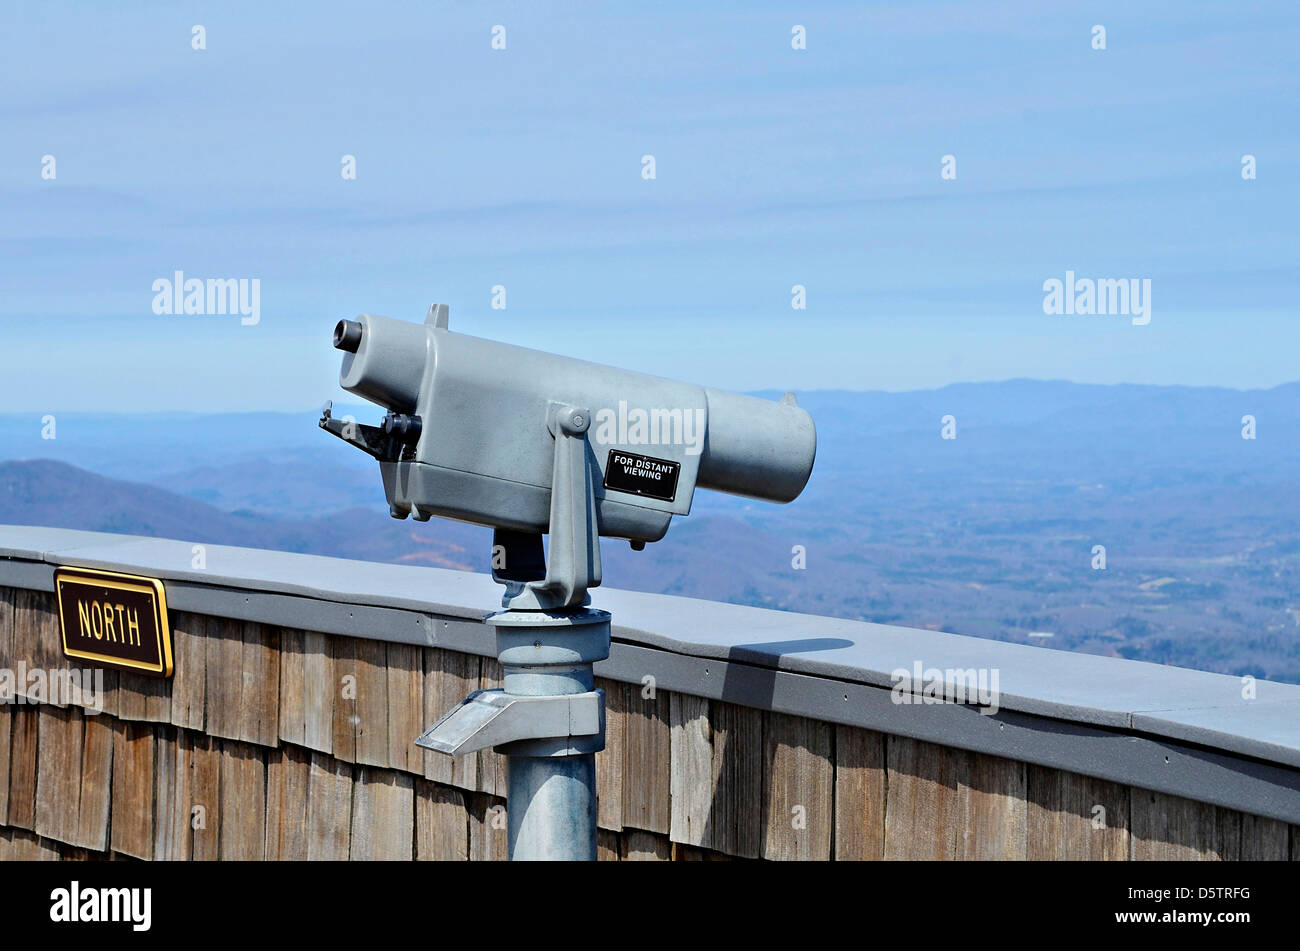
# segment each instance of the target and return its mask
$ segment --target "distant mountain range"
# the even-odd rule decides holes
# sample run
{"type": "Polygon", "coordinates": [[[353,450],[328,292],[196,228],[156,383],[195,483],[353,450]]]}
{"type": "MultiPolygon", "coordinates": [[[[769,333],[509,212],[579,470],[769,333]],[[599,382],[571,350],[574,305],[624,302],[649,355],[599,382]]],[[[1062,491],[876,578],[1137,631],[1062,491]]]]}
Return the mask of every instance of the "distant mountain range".
{"type": "Polygon", "coordinates": [[[111,479],[53,460],[0,462],[0,524],[37,525],[119,533],[373,560],[421,564],[465,570],[486,565],[488,556],[467,546],[486,530],[444,522],[447,531],[436,533],[420,532],[418,523],[397,521],[372,508],[355,508],[304,518],[278,518],[254,511],[231,511],[151,485],[111,479]]]}
{"type": "MultiPolygon", "coordinates": [[[[1300,682],[1300,383],[1256,391],[1180,387],[1100,386],[1019,380],[906,393],[810,392],[799,396],[818,424],[818,461],[807,491],[787,507],[700,492],[691,517],[678,519],[666,540],[637,553],[608,540],[602,548],[608,585],[917,626],[1300,682]],[[791,566],[795,545],[807,550],[807,569],[791,566]],[[941,438],[944,416],[954,417],[956,439],[941,438]],[[1253,417],[1256,439],[1242,439],[1245,416],[1253,417]],[[1106,568],[1094,569],[1096,545],[1105,546],[1106,568]]],[[[316,429],[314,412],[300,414],[160,415],[54,414],[54,439],[38,416],[0,416],[0,523],[51,525],[486,571],[490,546],[489,530],[437,519],[425,524],[389,519],[374,462],[316,429]]],[[[364,422],[382,415],[375,407],[339,407],[364,422]]]]}

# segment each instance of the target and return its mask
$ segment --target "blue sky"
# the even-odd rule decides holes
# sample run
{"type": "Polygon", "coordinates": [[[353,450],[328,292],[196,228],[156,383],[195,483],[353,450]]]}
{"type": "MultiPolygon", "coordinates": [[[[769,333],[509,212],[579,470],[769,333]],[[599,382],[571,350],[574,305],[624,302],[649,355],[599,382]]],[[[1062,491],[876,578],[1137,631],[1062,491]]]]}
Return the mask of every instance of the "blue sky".
{"type": "Polygon", "coordinates": [[[334,4],[222,4],[7,5],[0,18],[0,345],[6,357],[0,411],[303,409],[340,394],[329,334],[336,318],[367,311],[420,321],[431,300],[449,303],[453,329],[731,389],[909,389],[1017,377],[1261,387],[1297,379],[1300,222],[1300,6],[1281,3],[900,3],[882,4],[334,4]],[[1044,315],[1042,283],[1069,270],[1083,276],[1152,280],[1152,322],[1044,315]],[[152,281],[180,269],[189,277],[259,278],[262,320],[152,314],[152,281]],[[807,310],[790,308],[792,285],[807,287],[807,310]],[[1257,180],[1242,180],[1241,156],[1256,156],[1257,180]],[[807,50],[790,49],[793,25],[806,27],[807,50]],[[192,25],[206,27],[206,50],[191,49],[192,25]],[[1093,25],[1106,26],[1106,50],[1091,49],[1093,25]],[[339,175],[344,154],[356,156],[356,180],[339,175]],[[945,154],[956,156],[956,180],[940,179],[945,154]],[[495,24],[506,27],[506,50],[490,49],[495,24]],[[496,284],[507,288],[506,310],[489,306],[496,284]],[[643,154],[655,155],[656,179],[641,177],[643,154]],[[56,179],[40,178],[45,154],[56,157],[56,179]]]}

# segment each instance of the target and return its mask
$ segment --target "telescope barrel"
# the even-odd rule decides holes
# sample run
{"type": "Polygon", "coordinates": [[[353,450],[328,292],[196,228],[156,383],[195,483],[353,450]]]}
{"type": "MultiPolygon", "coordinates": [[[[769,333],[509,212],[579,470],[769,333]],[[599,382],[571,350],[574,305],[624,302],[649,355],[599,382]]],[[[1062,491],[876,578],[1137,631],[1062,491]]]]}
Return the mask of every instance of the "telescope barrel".
{"type": "Polygon", "coordinates": [[[789,503],[801,493],[811,474],[816,451],[816,433],[812,417],[794,403],[775,402],[706,387],[709,410],[707,436],[701,457],[697,486],[716,491],[774,502],[789,503]]]}
{"type": "Polygon", "coordinates": [[[364,314],[356,320],[341,320],[334,330],[334,345],[344,352],[339,383],[343,388],[396,413],[414,414],[425,372],[428,343],[424,325],[364,314]]]}

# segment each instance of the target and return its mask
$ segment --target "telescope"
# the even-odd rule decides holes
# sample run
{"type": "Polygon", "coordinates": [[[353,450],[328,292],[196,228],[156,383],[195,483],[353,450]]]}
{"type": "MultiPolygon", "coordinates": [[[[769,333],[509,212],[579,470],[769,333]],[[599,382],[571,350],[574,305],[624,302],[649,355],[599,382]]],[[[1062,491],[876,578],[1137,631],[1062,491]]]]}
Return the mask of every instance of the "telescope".
{"type": "Polygon", "coordinates": [[[332,344],[343,353],[340,386],[387,410],[379,426],[336,418],[328,402],[318,425],[378,460],[390,515],[424,521],[434,515],[493,527],[492,576],[505,586],[501,611],[485,619],[495,630],[504,687],[474,692],[421,734],[416,745],[455,756],[491,747],[508,758],[508,839],[511,859],[595,859],[595,752],[604,748],[604,695],[594,684],[594,664],[610,656],[610,613],[590,608],[589,590],[601,582],[600,538],[626,539],[637,551],[665,536],[673,516],[689,515],[696,487],[784,504],[798,497],[810,477],[816,450],[815,426],[791,393],[773,402],[449,331],[447,306],[434,304],[423,325],[367,314],[337,322],[332,344]],[[542,535],[550,535],[548,559],[542,535]]]}
{"type": "MultiPolygon", "coordinates": [[[[508,584],[533,580],[542,560],[541,535],[583,547],[588,538],[566,539],[569,530],[630,541],[637,550],[664,537],[674,515],[689,515],[696,487],[784,504],[799,496],[811,474],[816,448],[815,424],[790,393],[777,402],[666,379],[449,331],[446,306],[434,305],[423,325],[367,314],[337,322],[332,342],[343,353],[340,386],[388,410],[379,427],[334,419],[328,409],[319,425],[378,459],[391,515],[426,520],[434,515],[493,527],[495,535],[494,577],[508,584]]],[[[594,561],[586,575],[553,596],[534,598],[538,607],[571,607],[599,582],[599,547],[593,542],[594,561]]]]}

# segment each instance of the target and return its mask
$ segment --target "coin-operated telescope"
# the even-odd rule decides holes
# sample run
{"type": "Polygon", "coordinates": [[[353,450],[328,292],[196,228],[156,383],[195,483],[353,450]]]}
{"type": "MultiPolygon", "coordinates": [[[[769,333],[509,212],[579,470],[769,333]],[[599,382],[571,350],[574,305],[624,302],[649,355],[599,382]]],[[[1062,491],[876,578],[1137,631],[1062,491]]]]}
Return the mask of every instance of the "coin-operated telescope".
{"type": "Polygon", "coordinates": [[[476,692],[441,719],[416,742],[454,755],[493,746],[510,757],[509,827],[512,857],[594,858],[594,752],[603,748],[603,696],[592,688],[591,664],[609,655],[609,614],[587,608],[589,589],[601,583],[600,536],[627,540],[638,550],[664,536],[674,515],[689,515],[696,487],[776,502],[789,502],[800,494],[812,471],[816,442],[814,422],[789,393],[777,403],[450,332],[446,305],[433,305],[423,325],[367,314],[337,323],[333,343],[343,353],[340,386],[388,410],[379,427],[334,418],[327,404],[320,426],[378,459],[391,515],[425,520],[436,515],[493,527],[492,577],[505,585],[504,611],[491,617],[505,674],[505,690],[476,692]],[[590,811],[590,836],[574,844],[571,831],[590,811]],[[541,536],[550,533],[548,564],[541,536]],[[564,842],[549,830],[568,828],[564,842]]]}

